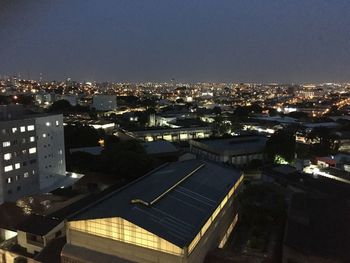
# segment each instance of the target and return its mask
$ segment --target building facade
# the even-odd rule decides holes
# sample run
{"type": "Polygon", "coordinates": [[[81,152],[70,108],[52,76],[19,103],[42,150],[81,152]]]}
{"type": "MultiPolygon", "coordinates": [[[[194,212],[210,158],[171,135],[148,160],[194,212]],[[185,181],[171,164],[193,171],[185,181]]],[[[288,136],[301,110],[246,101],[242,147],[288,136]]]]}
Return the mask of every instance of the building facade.
{"type": "Polygon", "coordinates": [[[99,262],[111,261],[118,262],[203,262],[207,252],[218,247],[223,247],[238,221],[238,214],[235,197],[243,178],[239,171],[208,162],[190,160],[166,165],[152,173],[145,176],[135,182],[99,201],[67,222],[67,243],[62,252],[62,262],[66,263],[99,262]],[[116,204],[111,210],[111,204],[116,204]]]}
{"type": "Polygon", "coordinates": [[[18,110],[17,107],[10,109],[5,106],[0,109],[0,131],[1,135],[0,140],[0,203],[7,201],[14,201],[21,197],[42,191],[51,191],[50,186],[54,187],[57,180],[62,178],[66,174],[65,161],[64,144],[63,115],[44,115],[26,114],[18,110]]]}
{"type": "Polygon", "coordinates": [[[187,141],[192,140],[190,139],[209,138],[213,134],[212,127],[189,127],[191,128],[158,129],[154,129],[136,131],[132,131],[128,132],[131,136],[144,141],[148,142],[160,140],[165,140],[170,142],[187,141]]]}
{"type": "Polygon", "coordinates": [[[20,121],[16,120],[8,121],[0,121],[1,142],[0,145],[0,203],[7,201],[14,201],[23,196],[35,193],[39,191],[39,176],[37,148],[35,126],[35,119],[26,119],[20,121]]]}
{"type": "Polygon", "coordinates": [[[190,149],[191,153],[196,154],[198,157],[218,162],[230,164],[240,168],[249,165],[251,161],[256,160],[264,160],[265,156],[265,148],[267,140],[267,137],[263,136],[237,136],[232,138],[216,139],[192,140],[190,142],[190,149]]]}

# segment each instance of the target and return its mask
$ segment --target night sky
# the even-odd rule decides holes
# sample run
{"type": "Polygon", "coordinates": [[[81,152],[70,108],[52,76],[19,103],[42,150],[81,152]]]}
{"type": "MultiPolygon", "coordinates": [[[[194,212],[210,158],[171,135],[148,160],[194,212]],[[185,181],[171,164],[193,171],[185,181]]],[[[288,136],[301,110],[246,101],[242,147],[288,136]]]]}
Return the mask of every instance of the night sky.
{"type": "Polygon", "coordinates": [[[76,80],[99,81],[167,81],[174,77],[176,81],[272,82],[325,82],[350,81],[350,0],[344,0],[160,0],[156,1],[150,0],[0,0],[0,75],[20,74],[37,80],[41,71],[45,80],[60,80],[70,77],[76,80]]]}

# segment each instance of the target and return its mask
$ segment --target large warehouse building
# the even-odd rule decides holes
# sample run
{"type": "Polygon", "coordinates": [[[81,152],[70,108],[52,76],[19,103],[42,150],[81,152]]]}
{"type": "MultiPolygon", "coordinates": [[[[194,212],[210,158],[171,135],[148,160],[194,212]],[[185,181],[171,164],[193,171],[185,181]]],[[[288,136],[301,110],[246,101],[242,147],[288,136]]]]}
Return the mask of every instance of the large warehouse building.
{"type": "Polygon", "coordinates": [[[79,213],[67,222],[67,243],[62,252],[62,263],[99,262],[203,262],[206,254],[209,250],[224,246],[238,219],[237,207],[235,200],[236,191],[243,179],[243,175],[239,171],[232,168],[213,163],[196,160],[189,160],[165,165],[121,189],[110,194],[79,213]]]}

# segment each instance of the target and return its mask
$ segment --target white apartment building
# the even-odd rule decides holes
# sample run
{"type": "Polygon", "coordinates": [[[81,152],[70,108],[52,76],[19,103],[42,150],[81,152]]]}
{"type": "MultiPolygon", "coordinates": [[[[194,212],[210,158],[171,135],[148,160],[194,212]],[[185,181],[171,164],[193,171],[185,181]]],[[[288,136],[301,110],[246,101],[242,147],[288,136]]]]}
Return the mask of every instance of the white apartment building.
{"type": "Polygon", "coordinates": [[[51,191],[59,187],[59,181],[65,178],[66,173],[64,147],[63,115],[42,115],[28,114],[23,110],[19,110],[19,105],[12,105],[10,106],[0,106],[0,203],[7,201],[14,201],[21,197],[35,193],[51,191]]]}
{"type": "Polygon", "coordinates": [[[23,119],[25,120],[0,121],[0,131],[1,135],[0,150],[0,203],[7,201],[14,201],[23,196],[32,194],[38,192],[40,188],[37,157],[37,148],[35,126],[35,119],[23,119]]]}

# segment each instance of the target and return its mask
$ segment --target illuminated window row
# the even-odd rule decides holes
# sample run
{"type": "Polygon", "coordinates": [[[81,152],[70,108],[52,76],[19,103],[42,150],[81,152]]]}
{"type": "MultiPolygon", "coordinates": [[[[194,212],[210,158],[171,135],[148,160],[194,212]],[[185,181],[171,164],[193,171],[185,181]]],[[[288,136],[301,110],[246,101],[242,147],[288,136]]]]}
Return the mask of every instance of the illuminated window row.
{"type": "MultiPolygon", "coordinates": [[[[35,126],[33,125],[28,125],[27,127],[25,126],[15,127],[11,128],[10,130],[13,134],[18,132],[19,130],[22,133],[26,131],[33,131],[35,130],[35,126]]],[[[6,134],[7,133],[6,129],[4,129],[2,130],[3,134],[6,134]]]]}
{"type": "MultiPolygon", "coordinates": [[[[1,144],[3,144],[3,148],[9,147],[11,146],[11,142],[10,141],[6,141],[1,144]]],[[[30,136],[32,137],[29,137],[29,142],[33,142],[35,141],[35,137],[34,136],[30,136]]],[[[22,143],[26,143],[27,142],[26,138],[22,138],[22,143]]],[[[17,140],[13,141],[14,146],[16,143],[17,145],[17,140]]]]}
{"type": "Polygon", "coordinates": [[[212,223],[220,212],[224,207],[227,202],[232,196],[236,190],[238,188],[244,177],[242,174],[235,184],[230,190],[228,194],[225,196],[220,204],[216,209],[208,220],[204,225],[201,230],[196,236],[191,243],[188,248],[188,253],[190,254],[194,249],[200,240],[204,235],[209,228],[212,223]]]}

